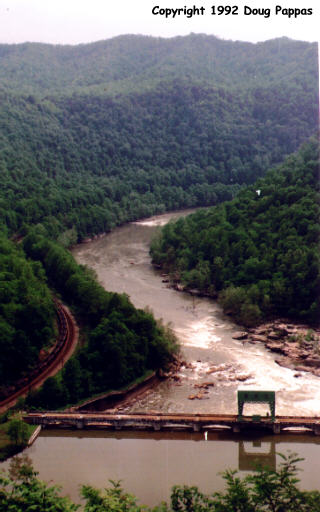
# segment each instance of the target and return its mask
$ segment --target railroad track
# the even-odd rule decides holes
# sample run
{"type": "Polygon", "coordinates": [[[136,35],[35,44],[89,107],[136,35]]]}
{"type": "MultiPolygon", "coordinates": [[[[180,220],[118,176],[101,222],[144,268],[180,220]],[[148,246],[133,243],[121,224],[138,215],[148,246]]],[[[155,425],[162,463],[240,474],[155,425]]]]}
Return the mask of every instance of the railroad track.
{"type": "Polygon", "coordinates": [[[15,403],[19,397],[24,396],[33,389],[38,387],[50,376],[52,376],[60,370],[72,354],[77,343],[78,339],[78,331],[74,320],[67,308],[55,299],[55,304],[58,323],[58,329],[59,333],[53,349],[43,361],[39,364],[26,376],[17,381],[13,387],[6,392],[0,395],[0,412],[2,412],[15,403]]]}

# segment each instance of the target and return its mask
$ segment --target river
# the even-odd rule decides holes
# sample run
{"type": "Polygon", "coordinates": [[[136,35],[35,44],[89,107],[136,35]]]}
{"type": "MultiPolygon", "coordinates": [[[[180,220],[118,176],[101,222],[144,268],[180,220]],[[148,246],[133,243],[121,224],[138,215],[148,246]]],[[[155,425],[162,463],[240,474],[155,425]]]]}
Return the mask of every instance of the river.
{"type": "MultiPolygon", "coordinates": [[[[236,393],[237,389],[263,389],[276,391],[276,412],[280,415],[318,415],[320,400],[320,379],[307,373],[298,379],[292,370],[281,367],[274,362],[275,355],[266,350],[263,345],[244,344],[231,337],[240,328],[224,315],[216,302],[205,298],[196,297],[170,289],[162,277],[160,272],[152,267],[149,254],[149,243],[159,227],[170,220],[186,214],[188,211],[166,214],[138,222],[128,224],[115,230],[107,236],[88,244],[81,244],[74,249],[73,253],[79,263],[85,264],[95,270],[99,281],[107,290],[127,293],[134,305],[139,308],[150,307],[156,317],[171,324],[181,343],[185,359],[193,367],[182,369],[180,383],[165,382],[145,397],[126,410],[137,411],[154,410],[174,412],[202,412],[237,413],[236,393]],[[195,385],[204,381],[214,381],[214,385],[204,400],[189,400],[188,395],[197,393],[195,385]],[[208,376],[208,371],[214,366],[220,370],[208,376]],[[244,377],[248,379],[244,382],[236,380],[244,377]]],[[[250,406],[246,406],[245,411],[250,412],[250,406]]]]}
{"type": "MultiPolygon", "coordinates": [[[[152,267],[149,255],[149,243],[159,227],[172,219],[189,213],[185,211],[158,216],[126,225],[90,243],[77,246],[73,251],[77,261],[94,269],[101,284],[108,290],[127,294],[137,308],[151,308],[156,318],[161,318],[166,323],[170,322],[180,341],[188,367],[181,369],[179,382],[165,381],[124,410],[129,411],[167,411],[237,413],[236,389],[268,389],[276,391],[276,413],[280,415],[315,415],[319,413],[320,395],[320,380],[308,373],[297,379],[291,370],[278,366],[274,361],[274,355],[259,345],[244,345],[231,337],[240,328],[223,314],[217,303],[205,298],[198,298],[168,288],[160,272],[152,267]],[[195,384],[211,380],[214,384],[202,400],[189,400],[190,394],[197,393],[195,384]],[[206,372],[214,366],[219,368],[213,375],[206,372]],[[246,381],[237,380],[246,377],[246,381]]],[[[88,483],[101,488],[106,486],[108,479],[121,479],[125,489],[137,495],[140,502],[154,505],[169,498],[171,487],[175,484],[197,485],[206,492],[223,488],[223,480],[217,474],[228,467],[247,471],[253,458],[274,466],[280,462],[276,452],[295,451],[306,460],[299,465],[305,470],[301,474],[303,488],[320,488],[318,480],[320,453],[320,438],[304,435],[257,437],[229,437],[225,434],[209,433],[207,442],[201,434],[135,433],[44,431],[33,446],[26,450],[41,478],[63,485],[63,490],[76,499],[79,484],[88,483]]],[[[255,412],[265,412],[264,406],[260,406],[255,412]]],[[[248,405],[244,412],[251,413],[248,405]]]]}

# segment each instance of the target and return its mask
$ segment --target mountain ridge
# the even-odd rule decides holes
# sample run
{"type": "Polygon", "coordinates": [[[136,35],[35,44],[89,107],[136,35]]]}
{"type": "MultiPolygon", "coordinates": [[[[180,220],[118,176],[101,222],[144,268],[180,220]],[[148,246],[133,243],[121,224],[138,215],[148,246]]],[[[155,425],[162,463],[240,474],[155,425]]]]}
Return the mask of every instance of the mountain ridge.
{"type": "Polygon", "coordinates": [[[215,37],[198,34],[192,34],[168,39],[134,35],[126,35],[92,43],[73,46],[69,45],[53,45],[41,43],[24,43],[16,45],[0,45],[0,78],[2,85],[16,91],[32,91],[39,94],[45,91],[60,92],[66,88],[75,88],[109,85],[107,92],[111,92],[116,88],[116,84],[124,80],[148,80],[184,77],[214,83],[222,83],[234,88],[234,76],[242,77],[243,86],[253,86],[257,83],[270,83],[282,79],[288,74],[299,74],[299,66],[311,68],[318,44],[292,40],[285,38],[272,39],[262,43],[253,43],[226,41],[215,37]]]}

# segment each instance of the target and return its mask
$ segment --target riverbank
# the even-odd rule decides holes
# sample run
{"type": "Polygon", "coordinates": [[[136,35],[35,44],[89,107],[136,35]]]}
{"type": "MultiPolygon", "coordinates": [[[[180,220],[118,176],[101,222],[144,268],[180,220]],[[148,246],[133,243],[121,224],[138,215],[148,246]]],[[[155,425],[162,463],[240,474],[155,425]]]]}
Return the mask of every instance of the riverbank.
{"type": "Polygon", "coordinates": [[[279,365],[290,369],[296,371],[294,377],[298,378],[302,376],[302,372],[309,372],[320,378],[320,329],[312,329],[308,326],[289,322],[283,319],[279,319],[274,321],[265,323],[255,328],[234,334],[233,338],[242,341],[244,345],[248,343],[252,344],[263,343],[267,349],[281,355],[274,360],[279,365]]]}
{"type": "Polygon", "coordinates": [[[172,360],[166,371],[161,369],[156,372],[155,371],[149,372],[124,388],[119,390],[110,391],[97,397],[91,398],[80,404],[65,410],[72,412],[108,411],[113,410],[117,410],[131,405],[141,398],[147,393],[157,386],[162,380],[169,379],[178,380],[177,374],[180,368],[187,363],[178,356],[173,356],[172,360]]]}
{"type": "MultiPolygon", "coordinates": [[[[183,285],[179,280],[171,278],[170,274],[164,273],[162,272],[161,275],[162,279],[162,283],[166,283],[167,287],[175,290],[179,292],[184,292],[196,297],[203,297],[216,300],[218,298],[218,294],[215,292],[210,293],[207,291],[201,290],[197,288],[191,288],[183,285]]],[[[153,262],[153,267],[157,270],[162,271],[162,266],[154,263],[153,262]]]]}
{"type": "MultiPolygon", "coordinates": [[[[320,378],[320,327],[316,328],[311,328],[311,326],[292,322],[286,319],[280,319],[262,323],[255,327],[250,327],[233,335],[233,339],[252,344],[263,343],[267,349],[282,356],[275,359],[275,361],[278,365],[297,371],[295,378],[301,377],[301,372],[309,372],[320,378]]],[[[194,297],[204,297],[214,299],[218,298],[217,294],[213,295],[195,288],[191,289],[185,286],[179,281],[171,279],[169,274],[161,273],[162,281],[166,286],[179,292],[184,292],[189,294],[194,297]]],[[[161,265],[153,265],[157,270],[161,271],[161,265]]],[[[196,394],[190,398],[198,398],[196,394]]]]}
{"type": "Polygon", "coordinates": [[[97,397],[91,398],[87,400],[83,403],[77,406],[74,406],[66,410],[73,412],[77,411],[81,412],[96,411],[103,411],[111,409],[115,409],[119,406],[131,401],[156,385],[160,381],[156,372],[148,372],[148,375],[138,379],[133,383],[126,387],[120,390],[111,391],[97,397]]]}

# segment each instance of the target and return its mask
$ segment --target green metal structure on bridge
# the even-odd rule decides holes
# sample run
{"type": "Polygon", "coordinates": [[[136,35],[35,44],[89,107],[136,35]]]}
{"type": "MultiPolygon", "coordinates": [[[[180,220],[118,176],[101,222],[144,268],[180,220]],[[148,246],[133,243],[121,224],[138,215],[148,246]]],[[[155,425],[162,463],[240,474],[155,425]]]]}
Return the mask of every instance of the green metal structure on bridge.
{"type": "MultiPolygon", "coordinates": [[[[237,395],[238,397],[238,420],[241,420],[243,417],[243,408],[245,403],[265,403],[269,404],[271,416],[272,421],[275,421],[275,391],[261,391],[263,390],[255,391],[254,390],[248,391],[244,390],[242,391],[238,391],[237,395]]],[[[260,416],[253,416],[253,419],[259,420],[260,416]]]]}

